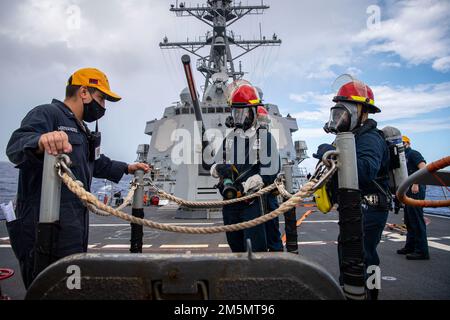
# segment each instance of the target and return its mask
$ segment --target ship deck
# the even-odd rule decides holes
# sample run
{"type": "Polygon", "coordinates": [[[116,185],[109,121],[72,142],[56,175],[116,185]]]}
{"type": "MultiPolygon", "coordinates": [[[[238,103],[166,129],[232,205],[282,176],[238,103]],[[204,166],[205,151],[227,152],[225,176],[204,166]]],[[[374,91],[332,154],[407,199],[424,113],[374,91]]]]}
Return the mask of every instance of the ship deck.
{"type": "MultiPolygon", "coordinates": [[[[401,234],[401,230],[386,228],[378,250],[381,258],[382,288],[380,294],[380,299],[450,299],[450,218],[431,215],[426,215],[428,236],[431,260],[425,261],[409,261],[403,256],[396,254],[396,250],[404,246],[405,236],[401,234]]],[[[300,254],[324,267],[334,278],[338,279],[338,268],[336,240],[338,233],[338,217],[337,212],[333,211],[325,215],[319,212],[313,212],[298,229],[300,254]]],[[[164,232],[145,228],[143,254],[160,253],[178,253],[182,254],[188,251],[197,253],[208,252],[230,252],[224,234],[202,235],[194,235],[164,232]]],[[[90,223],[89,252],[106,252],[129,253],[130,225],[116,218],[91,215],[90,223]]],[[[23,299],[25,292],[21,279],[18,263],[12,251],[4,221],[0,225],[0,268],[13,268],[17,272],[13,277],[1,282],[2,292],[13,299],[23,299]]],[[[146,217],[157,221],[182,225],[199,226],[222,225],[222,220],[218,218],[205,220],[175,219],[176,212],[173,208],[167,207],[155,208],[145,208],[146,217]]],[[[402,213],[398,215],[390,214],[388,223],[402,224],[402,213]]],[[[299,207],[297,211],[297,219],[309,208],[299,207]]],[[[281,218],[280,225],[281,232],[284,233],[284,223],[281,218]]]]}

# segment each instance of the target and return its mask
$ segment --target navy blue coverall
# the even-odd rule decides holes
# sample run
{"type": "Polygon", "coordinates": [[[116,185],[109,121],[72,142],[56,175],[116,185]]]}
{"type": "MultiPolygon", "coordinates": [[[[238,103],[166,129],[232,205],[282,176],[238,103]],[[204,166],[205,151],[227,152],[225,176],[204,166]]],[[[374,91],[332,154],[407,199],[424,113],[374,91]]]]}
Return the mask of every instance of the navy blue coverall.
{"type": "MultiPolygon", "coordinates": [[[[423,208],[421,207],[408,206],[406,205],[404,209],[404,219],[407,229],[407,235],[405,247],[407,251],[413,252],[427,256],[429,253],[427,239],[426,226],[423,213],[423,208]]],[[[405,149],[405,153],[407,161],[408,175],[410,175],[419,170],[418,165],[422,162],[427,163],[423,157],[419,152],[408,147],[405,149]]],[[[411,198],[424,201],[426,193],[426,185],[419,185],[419,191],[416,195],[412,193],[411,188],[407,191],[406,195],[411,198]]]]}
{"type": "MultiPolygon", "coordinates": [[[[259,154],[264,155],[270,160],[261,162],[255,161],[255,144],[256,134],[249,137],[243,137],[238,134],[233,133],[225,139],[222,146],[219,150],[223,150],[223,152],[218,152],[216,156],[216,163],[219,164],[227,159],[227,153],[232,153],[232,155],[228,154],[229,163],[234,165],[241,176],[239,181],[244,182],[248,178],[256,174],[260,174],[266,186],[273,183],[280,170],[280,162],[276,142],[271,134],[266,130],[261,130],[259,135],[260,141],[260,147],[259,154]],[[263,170],[268,168],[268,173],[263,170]]],[[[246,251],[246,239],[251,239],[252,251],[257,252],[264,252],[269,249],[275,251],[281,251],[282,247],[281,236],[279,230],[278,217],[261,225],[239,231],[226,233],[227,240],[232,252],[242,252],[246,251]]],[[[271,211],[278,207],[276,199],[273,195],[266,195],[249,201],[223,206],[223,220],[225,225],[229,225],[251,220],[261,216],[265,209],[271,211]]]]}
{"type": "MultiPolygon", "coordinates": [[[[73,163],[72,172],[83,183],[85,188],[89,191],[93,176],[110,180],[117,183],[127,171],[128,165],[123,162],[113,161],[102,154],[96,161],[89,161],[88,127],[83,123],[79,122],[71,111],[64,103],[54,99],[51,104],[41,105],[31,110],[24,118],[19,129],[14,131],[8,143],[6,153],[11,162],[15,164],[19,171],[16,213],[17,220],[7,223],[7,227],[13,251],[19,261],[24,282],[27,289],[33,280],[34,256],[34,246],[39,215],[43,165],[43,155],[36,155],[39,139],[42,134],[55,131],[63,131],[67,134],[73,149],[70,157],[73,163]]],[[[89,223],[88,212],[79,199],[62,184],[60,209],[59,238],[55,244],[56,248],[55,257],[60,258],[73,254],[87,252],[89,223]]]]}
{"type": "MultiPolygon", "coordinates": [[[[377,124],[374,120],[369,119],[355,132],[355,139],[357,158],[358,176],[359,186],[362,196],[372,194],[376,194],[380,197],[384,196],[376,186],[374,180],[387,192],[389,180],[388,176],[389,164],[389,151],[385,140],[376,128],[377,124]]],[[[380,241],[388,216],[388,208],[387,204],[383,206],[372,206],[363,204],[362,208],[363,218],[364,244],[365,261],[366,267],[373,265],[379,265],[380,261],[376,248],[380,241]]]]}

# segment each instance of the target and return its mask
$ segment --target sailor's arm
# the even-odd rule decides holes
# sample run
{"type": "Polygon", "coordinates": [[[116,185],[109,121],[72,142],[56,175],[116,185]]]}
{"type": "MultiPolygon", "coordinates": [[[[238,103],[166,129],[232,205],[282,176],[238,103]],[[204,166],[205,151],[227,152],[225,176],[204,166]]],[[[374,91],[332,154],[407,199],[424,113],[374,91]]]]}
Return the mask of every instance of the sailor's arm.
{"type": "Polygon", "coordinates": [[[42,156],[43,152],[46,151],[53,154],[58,151],[70,153],[72,148],[68,141],[67,135],[63,132],[58,131],[54,131],[55,125],[55,120],[51,113],[46,108],[38,107],[30,111],[21,122],[20,128],[14,131],[7,145],[6,153],[10,161],[19,167],[29,164],[42,164],[43,157],[42,156]]]}
{"type": "MultiPolygon", "coordinates": [[[[422,155],[418,152],[417,151],[413,160],[416,162],[417,167],[419,170],[424,168],[426,167],[426,163],[422,155]]],[[[411,191],[413,194],[417,194],[419,191],[419,185],[417,184],[413,184],[411,187],[411,191]]]]}
{"type": "Polygon", "coordinates": [[[210,169],[210,173],[213,178],[219,178],[220,180],[220,176],[217,165],[224,164],[224,159],[226,159],[226,155],[224,149],[224,148],[226,144],[226,139],[228,138],[226,138],[222,140],[222,141],[217,147],[215,150],[214,156],[211,165],[210,169]]]}
{"type": "Polygon", "coordinates": [[[116,183],[120,181],[124,174],[134,174],[134,172],[138,170],[143,170],[146,174],[150,169],[150,165],[143,163],[138,163],[128,164],[124,162],[112,160],[104,155],[103,154],[94,162],[94,171],[93,176],[97,178],[106,179],[116,183]]]}

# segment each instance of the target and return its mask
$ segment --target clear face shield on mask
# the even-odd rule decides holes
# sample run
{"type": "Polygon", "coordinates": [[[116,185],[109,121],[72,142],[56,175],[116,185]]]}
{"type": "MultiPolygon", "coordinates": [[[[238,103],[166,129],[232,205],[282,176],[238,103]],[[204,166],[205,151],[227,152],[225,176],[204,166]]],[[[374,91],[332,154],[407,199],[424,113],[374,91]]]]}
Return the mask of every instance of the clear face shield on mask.
{"type": "Polygon", "coordinates": [[[324,128],[325,132],[335,134],[343,132],[349,132],[353,130],[357,127],[358,123],[358,109],[357,105],[352,103],[340,102],[331,108],[329,121],[325,124],[324,128]]]}
{"type": "Polygon", "coordinates": [[[237,128],[241,128],[245,130],[249,129],[253,124],[254,120],[254,116],[253,112],[250,107],[249,109],[248,107],[238,108],[234,107],[236,108],[232,108],[232,115],[234,122],[235,127],[237,128]]]}

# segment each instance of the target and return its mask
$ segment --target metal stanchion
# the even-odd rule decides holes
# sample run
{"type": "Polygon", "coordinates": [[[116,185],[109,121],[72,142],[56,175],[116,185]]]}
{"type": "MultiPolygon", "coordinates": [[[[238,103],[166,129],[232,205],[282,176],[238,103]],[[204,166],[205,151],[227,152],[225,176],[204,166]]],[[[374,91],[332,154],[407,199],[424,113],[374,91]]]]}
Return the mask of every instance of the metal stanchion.
{"type": "Polygon", "coordinates": [[[55,256],[55,245],[57,242],[59,230],[60,205],[61,189],[61,181],[56,171],[57,157],[45,153],[44,160],[40,207],[40,211],[39,222],[37,230],[37,236],[35,244],[35,257],[34,274],[37,275],[48,266],[58,259],[55,256]]]}
{"type": "Polygon", "coordinates": [[[361,200],[361,194],[359,189],[358,180],[356,151],[354,135],[351,133],[338,133],[335,142],[337,150],[339,153],[338,158],[339,202],[339,234],[338,245],[340,269],[344,293],[348,299],[359,300],[365,299],[365,284],[363,234],[361,200]]]}
{"type": "MultiPolygon", "coordinates": [[[[144,172],[141,170],[137,170],[135,173],[135,181],[138,185],[135,192],[133,200],[132,215],[139,218],[144,218],[143,199],[143,185],[142,187],[144,172]]],[[[131,241],[130,252],[133,253],[142,253],[143,239],[143,226],[141,225],[131,223],[131,238],[130,243],[131,241]]]]}
{"type": "MultiPolygon", "coordinates": [[[[296,209],[295,207],[290,210],[284,213],[285,224],[286,244],[286,251],[294,253],[298,253],[298,238],[297,229],[296,222],[297,224],[296,215],[296,209]]],[[[285,188],[289,193],[293,194],[293,164],[288,164],[283,165],[283,170],[285,178],[285,188]]]]}
{"type": "MultiPolygon", "coordinates": [[[[133,217],[144,218],[143,200],[144,194],[143,178],[145,173],[141,170],[137,170],[134,174],[137,185],[133,200],[132,213],[133,217]]],[[[143,239],[143,226],[131,223],[130,253],[142,253],[143,239]]],[[[137,161],[140,162],[146,162],[148,152],[149,148],[149,145],[139,145],[137,152],[138,156],[137,161]]]]}

